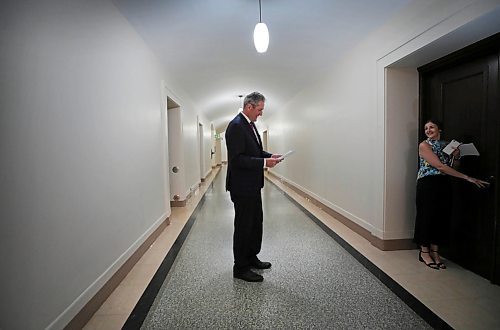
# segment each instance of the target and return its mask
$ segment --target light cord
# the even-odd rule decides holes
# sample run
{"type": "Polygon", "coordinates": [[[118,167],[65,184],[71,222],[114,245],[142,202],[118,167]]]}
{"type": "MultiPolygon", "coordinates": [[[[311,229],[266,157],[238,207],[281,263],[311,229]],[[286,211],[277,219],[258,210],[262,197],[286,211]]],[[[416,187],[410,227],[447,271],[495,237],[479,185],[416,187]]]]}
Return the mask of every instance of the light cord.
{"type": "Polygon", "coordinates": [[[259,0],[259,22],[262,23],[262,20],[261,15],[262,17],[261,12],[261,0],[259,0]]]}

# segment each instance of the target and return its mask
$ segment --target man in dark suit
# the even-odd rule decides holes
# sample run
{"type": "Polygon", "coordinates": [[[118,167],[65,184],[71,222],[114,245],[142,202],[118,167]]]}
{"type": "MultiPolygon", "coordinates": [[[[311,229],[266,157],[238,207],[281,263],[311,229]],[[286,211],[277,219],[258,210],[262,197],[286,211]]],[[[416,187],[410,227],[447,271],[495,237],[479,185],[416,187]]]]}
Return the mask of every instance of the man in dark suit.
{"type": "Polygon", "coordinates": [[[264,185],[264,168],[271,168],[280,162],[281,155],[273,155],[263,150],[261,138],[254,124],[264,109],[265,97],[256,91],[245,97],[242,111],[228,125],[225,136],[228,154],[228,165],[226,181],[226,190],[230,191],[231,199],[234,205],[235,212],[233,246],[234,261],[233,276],[240,279],[251,282],[263,282],[263,277],[250,269],[269,269],[272,263],[260,261],[257,256],[261,249],[263,226],[263,217],[261,191],[264,185]]]}

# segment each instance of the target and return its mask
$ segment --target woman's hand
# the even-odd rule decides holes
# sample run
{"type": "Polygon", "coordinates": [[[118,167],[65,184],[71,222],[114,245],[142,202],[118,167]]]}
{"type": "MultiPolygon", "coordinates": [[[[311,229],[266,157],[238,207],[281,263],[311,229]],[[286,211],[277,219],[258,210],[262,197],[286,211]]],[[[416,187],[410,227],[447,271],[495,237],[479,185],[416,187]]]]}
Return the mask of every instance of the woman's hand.
{"type": "Polygon", "coordinates": [[[460,151],[458,147],[454,148],[453,147],[454,151],[452,153],[453,158],[456,160],[458,160],[460,157],[460,151]]]}
{"type": "Polygon", "coordinates": [[[488,186],[489,186],[490,183],[485,181],[474,178],[467,176],[466,176],[465,180],[474,184],[478,187],[480,188],[484,188],[488,186]]]}

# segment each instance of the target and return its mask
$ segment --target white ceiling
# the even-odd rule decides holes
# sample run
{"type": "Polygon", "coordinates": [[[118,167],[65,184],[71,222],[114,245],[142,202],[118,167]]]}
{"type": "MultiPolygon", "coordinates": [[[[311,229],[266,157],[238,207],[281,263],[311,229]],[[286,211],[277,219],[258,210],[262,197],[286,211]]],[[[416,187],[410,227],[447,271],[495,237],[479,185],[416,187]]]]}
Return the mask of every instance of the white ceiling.
{"type": "Polygon", "coordinates": [[[220,131],[236,113],[240,103],[239,94],[246,94],[255,90],[262,92],[267,99],[265,112],[276,110],[309,84],[320,78],[336,59],[412,0],[262,0],[262,21],[267,24],[270,34],[270,44],[267,54],[258,54],[253,45],[253,30],[259,19],[259,1],[253,0],[115,0],[116,5],[158,56],[165,66],[169,81],[173,81],[188,94],[199,112],[200,110],[220,131]]]}

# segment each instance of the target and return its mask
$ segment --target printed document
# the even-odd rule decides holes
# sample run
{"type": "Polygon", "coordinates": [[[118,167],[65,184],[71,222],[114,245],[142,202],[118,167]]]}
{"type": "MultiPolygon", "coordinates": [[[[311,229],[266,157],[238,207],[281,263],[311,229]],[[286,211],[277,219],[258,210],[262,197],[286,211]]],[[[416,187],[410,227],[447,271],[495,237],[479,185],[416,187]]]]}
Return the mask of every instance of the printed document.
{"type": "Polygon", "coordinates": [[[446,154],[451,155],[456,148],[458,148],[460,152],[460,157],[467,156],[478,156],[480,155],[473,143],[463,144],[455,140],[452,140],[443,150],[446,154]]]}
{"type": "Polygon", "coordinates": [[[460,154],[461,157],[466,156],[478,156],[480,155],[473,143],[469,143],[467,144],[462,144],[459,146],[460,154]]]}
{"type": "Polygon", "coordinates": [[[282,160],[286,158],[290,155],[296,152],[294,151],[296,150],[289,150],[289,151],[282,155],[279,159],[282,160]]]}
{"type": "Polygon", "coordinates": [[[460,146],[461,143],[455,140],[452,140],[448,145],[447,144],[443,150],[443,152],[449,155],[451,155],[456,148],[460,146]]]}

